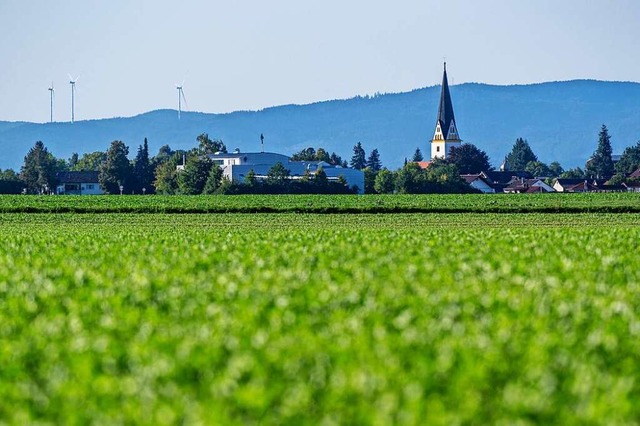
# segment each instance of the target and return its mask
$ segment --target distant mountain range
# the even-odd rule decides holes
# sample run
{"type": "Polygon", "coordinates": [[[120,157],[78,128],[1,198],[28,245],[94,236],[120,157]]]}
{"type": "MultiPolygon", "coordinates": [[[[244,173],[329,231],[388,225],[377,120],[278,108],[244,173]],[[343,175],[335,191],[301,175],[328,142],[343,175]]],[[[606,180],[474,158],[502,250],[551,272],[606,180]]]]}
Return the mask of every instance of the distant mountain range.
{"type": "MultiPolygon", "coordinates": [[[[59,158],[68,158],[74,152],[81,153],[106,150],[112,140],[123,140],[130,148],[130,158],[134,157],[138,146],[147,136],[152,154],[165,143],[175,149],[196,147],[196,136],[206,131],[212,138],[222,139],[230,150],[237,148],[245,152],[260,151],[260,133],[265,134],[265,151],[291,154],[305,147],[323,147],[350,160],[354,143],[361,141],[367,153],[376,147],[380,152],[383,164],[390,168],[399,167],[419,146],[426,158],[430,152],[429,143],[434,131],[440,87],[435,86],[404,93],[379,95],[321,102],[305,105],[284,105],[257,111],[242,111],[224,114],[184,112],[179,122],[174,110],[157,110],[132,117],[82,121],[74,123],[56,123],[0,122],[0,168],[20,168],[25,155],[36,140],[42,140],[51,152],[59,158]]],[[[471,83],[451,87],[457,123],[462,139],[486,151],[497,167],[518,137],[526,138],[538,156],[543,162],[559,161],[565,168],[582,165],[595,149],[600,125],[607,124],[611,135],[614,154],[640,140],[640,83],[578,80],[527,85],[499,86],[471,83]]]]}

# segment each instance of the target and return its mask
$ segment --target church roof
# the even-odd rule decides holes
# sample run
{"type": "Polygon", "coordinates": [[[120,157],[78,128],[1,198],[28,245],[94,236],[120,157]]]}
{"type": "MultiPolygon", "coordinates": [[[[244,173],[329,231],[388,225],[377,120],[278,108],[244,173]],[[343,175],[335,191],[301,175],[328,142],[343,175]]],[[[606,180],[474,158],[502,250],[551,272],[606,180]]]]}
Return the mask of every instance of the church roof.
{"type": "Polygon", "coordinates": [[[445,140],[448,139],[448,135],[450,127],[452,121],[455,122],[453,107],[448,82],[446,68],[446,63],[445,61],[444,68],[442,86],[438,115],[437,119],[439,123],[445,140]]]}

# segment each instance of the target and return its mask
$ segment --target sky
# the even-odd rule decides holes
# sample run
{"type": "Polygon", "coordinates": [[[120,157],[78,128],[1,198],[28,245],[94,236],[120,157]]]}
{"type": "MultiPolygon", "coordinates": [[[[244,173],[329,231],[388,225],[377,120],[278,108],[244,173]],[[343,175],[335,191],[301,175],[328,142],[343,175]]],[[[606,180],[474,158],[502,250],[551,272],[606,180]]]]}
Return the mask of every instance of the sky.
{"type": "Polygon", "coordinates": [[[184,82],[187,110],[216,113],[256,109],[285,104],[300,104],[378,93],[401,92],[440,84],[443,58],[446,58],[450,83],[520,84],[577,79],[640,81],[640,2],[636,0],[387,0],[237,0],[233,1],[161,0],[0,0],[0,121],[48,122],[50,113],[48,89],[53,81],[55,92],[54,121],[70,121],[71,93],[68,75],[78,77],[75,109],[76,120],[131,116],[161,108],[178,109],[176,83],[184,82]]]}

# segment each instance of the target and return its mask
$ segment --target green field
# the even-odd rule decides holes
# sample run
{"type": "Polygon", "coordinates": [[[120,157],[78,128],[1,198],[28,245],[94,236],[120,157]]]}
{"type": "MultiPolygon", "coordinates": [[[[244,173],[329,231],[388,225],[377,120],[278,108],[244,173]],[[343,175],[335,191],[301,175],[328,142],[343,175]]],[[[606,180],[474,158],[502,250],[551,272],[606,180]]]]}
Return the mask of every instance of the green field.
{"type": "Polygon", "coordinates": [[[0,195],[0,213],[38,212],[43,213],[233,213],[275,213],[290,212],[325,213],[515,213],[640,213],[640,193],[596,193],[574,194],[552,193],[548,194],[497,194],[387,195],[258,195],[212,196],[46,196],[0,195]]]}
{"type": "MultiPolygon", "coordinates": [[[[481,214],[239,214],[127,214],[117,213],[0,214],[0,423],[17,424],[488,424],[637,424],[640,420],[640,309],[640,214],[571,213],[492,214],[480,204],[481,214]]],[[[237,197],[192,197],[196,205],[242,205],[237,197]]],[[[634,207],[637,198],[605,195],[594,203],[634,207]]],[[[385,203],[441,203],[442,198],[382,198],[385,203]]],[[[98,197],[88,203],[125,206],[118,197],[98,197]]],[[[64,197],[25,197],[49,207],[64,197]]],[[[561,196],[541,200],[576,202],[586,200],[561,196]]],[[[306,197],[323,206],[335,197],[306,197]]],[[[0,211],[12,205],[0,196],[0,211]]],[[[458,205],[472,202],[461,197],[458,205]]]]}

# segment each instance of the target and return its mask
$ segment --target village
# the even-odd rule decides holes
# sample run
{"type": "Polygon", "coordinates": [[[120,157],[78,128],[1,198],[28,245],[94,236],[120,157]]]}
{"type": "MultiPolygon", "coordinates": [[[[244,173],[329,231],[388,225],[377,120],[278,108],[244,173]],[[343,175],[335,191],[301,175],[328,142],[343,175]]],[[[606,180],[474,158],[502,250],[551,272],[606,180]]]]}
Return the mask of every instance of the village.
{"type": "Polygon", "coordinates": [[[612,154],[607,127],[602,125],[597,149],[583,168],[564,170],[557,161],[547,165],[539,161],[526,140],[519,137],[496,171],[486,153],[471,143],[463,143],[455,117],[445,61],[435,128],[427,150],[431,156],[425,161],[419,146],[411,159],[406,158],[402,168],[393,172],[383,167],[378,150],[373,148],[368,157],[360,141],[353,148],[353,155],[348,162],[334,152],[330,154],[323,148],[307,148],[291,155],[264,151],[264,135],[260,135],[260,152],[242,152],[238,147],[229,153],[222,140],[212,140],[205,132],[197,137],[198,147],[188,150],[174,150],[164,145],[155,157],[150,157],[146,138],[133,161],[128,159],[129,147],[120,141],[114,141],[106,152],[85,153],[82,157],[75,154],[68,160],[55,159],[40,140],[29,152],[19,173],[12,170],[0,171],[0,193],[75,195],[128,194],[167,194],[334,193],[374,194],[409,193],[529,193],[640,192],[640,142],[618,155],[612,154]]]}

